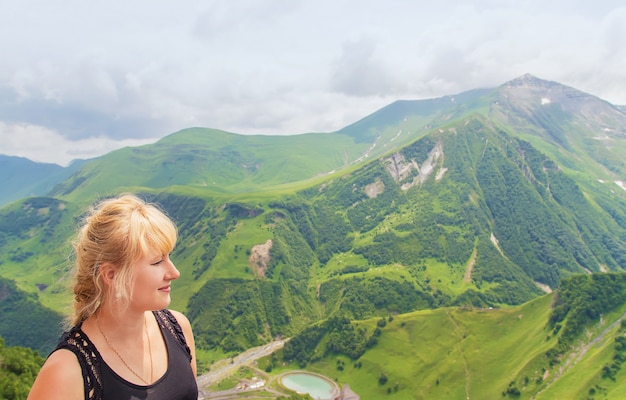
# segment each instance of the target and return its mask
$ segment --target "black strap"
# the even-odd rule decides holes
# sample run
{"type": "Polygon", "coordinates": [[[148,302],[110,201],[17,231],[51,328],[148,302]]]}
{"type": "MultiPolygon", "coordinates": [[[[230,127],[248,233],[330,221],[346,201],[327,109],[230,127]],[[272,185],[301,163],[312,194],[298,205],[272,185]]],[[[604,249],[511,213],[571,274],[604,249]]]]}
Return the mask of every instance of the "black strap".
{"type": "Polygon", "coordinates": [[[187,343],[182,328],[173,314],[167,308],[162,310],[156,311],[153,312],[156,317],[157,321],[161,326],[169,331],[177,340],[186,351],[191,362],[192,358],[191,351],[187,343]]]}
{"type": "Polygon", "coordinates": [[[82,372],[84,383],[84,395],[86,400],[98,400],[103,398],[103,391],[102,382],[100,374],[100,357],[94,345],[78,326],[73,328],[68,332],[63,335],[61,340],[53,352],[59,349],[66,349],[72,351],[76,356],[79,362],[82,372]]]}

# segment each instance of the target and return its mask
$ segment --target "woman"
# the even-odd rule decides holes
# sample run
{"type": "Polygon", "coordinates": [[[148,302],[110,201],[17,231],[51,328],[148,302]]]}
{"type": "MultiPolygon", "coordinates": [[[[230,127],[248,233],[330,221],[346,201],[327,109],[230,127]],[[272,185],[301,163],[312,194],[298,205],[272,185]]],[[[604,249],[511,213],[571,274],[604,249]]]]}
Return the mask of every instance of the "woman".
{"type": "Polygon", "coordinates": [[[74,245],[77,269],[74,290],[74,313],[70,329],[45,362],[31,389],[28,399],[98,400],[143,399],[158,400],[197,399],[195,347],[190,323],[181,313],[165,309],[170,303],[171,282],[181,276],[169,257],[177,238],[176,228],[172,221],[153,205],[146,203],[131,194],[102,201],[89,213],[74,245]]]}

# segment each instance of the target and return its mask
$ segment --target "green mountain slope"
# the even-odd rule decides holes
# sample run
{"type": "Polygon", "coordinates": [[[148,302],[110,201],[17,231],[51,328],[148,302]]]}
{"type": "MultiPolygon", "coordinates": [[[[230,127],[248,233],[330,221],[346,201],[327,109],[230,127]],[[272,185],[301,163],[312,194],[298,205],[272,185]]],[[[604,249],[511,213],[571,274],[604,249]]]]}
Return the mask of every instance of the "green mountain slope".
{"type": "Polygon", "coordinates": [[[38,301],[37,296],[20,291],[13,282],[6,279],[0,278],[0,313],[2,317],[0,321],[0,345],[5,342],[9,346],[15,346],[28,347],[37,351],[45,357],[56,345],[62,331],[62,317],[57,313],[42,306],[38,301]]]}
{"type": "Polygon", "coordinates": [[[621,366],[625,355],[626,313],[626,275],[622,274],[577,275],[564,280],[558,293],[546,295],[517,307],[498,309],[446,308],[416,312],[350,323],[332,320],[310,328],[292,338],[279,353],[260,362],[261,366],[276,373],[293,368],[302,368],[324,374],[342,384],[346,383],[363,397],[406,399],[454,399],[469,398],[492,399],[605,399],[620,398],[626,387],[621,366]],[[355,354],[362,336],[366,345],[355,354]]]}
{"type": "Polygon", "coordinates": [[[403,100],[397,101],[366,117],[338,131],[351,137],[358,143],[380,144],[384,147],[397,140],[396,147],[416,139],[444,121],[452,119],[461,115],[466,111],[474,109],[481,103],[483,96],[490,93],[493,89],[476,89],[453,96],[445,96],[440,98],[424,100],[403,100]]]}
{"type": "Polygon", "coordinates": [[[80,212],[70,203],[53,198],[35,197],[13,203],[0,209],[0,276],[14,280],[20,289],[35,294],[46,306],[62,313],[70,303],[71,299],[67,291],[70,279],[70,241],[76,227],[75,220],[80,212]]]}
{"type": "MultiPolygon", "coordinates": [[[[391,398],[408,399],[503,398],[502,394],[528,363],[549,349],[554,340],[546,341],[545,323],[548,318],[550,297],[546,296],[521,307],[504,310],[474,310],[442,309],[397,315],[383,326],[376,345],[362,355],[357,362],[343,355],[331,355],[306,368],[335,378],[340,382],[350,382],[350,387],[358,393],[375,397],[387,396],[391,398]],[[335,359],[343,360],[344,371],[337,371],[335,359]]],[[[356,326],[369,332],[376,330],[376,321],[365,321],[356,326]]]]}
{"type": "Polygon", "coordinates": [[[53,191],[53,195],[76,199],[100,195],[117,191],[121,186],[131,189],[142,187],[157,189],[179,186],[196,189],[207,194],[239,193],[278,190],[284,185],[328,174],[334,170],[347,167],[365,151],[366,145],[357,145],[346,135],[314,134],[287,136],[245,136],[204,128],[194,128],[175,133],[152,145],[118,150],[93,161],[53,191]]]}
{"type": "Polygon", "coordinates": [[[82,161],[73,162],[69,167],[64,167],[54,164],[37,163],[21,157],[7,156],[0,154],[0,186],[2,189],[0,192],[0,207],[13,201],[17,200],[30,196],[41,196],[46,194],[58,183],[64,180],[68,177],[82,165],[82,161]]]}

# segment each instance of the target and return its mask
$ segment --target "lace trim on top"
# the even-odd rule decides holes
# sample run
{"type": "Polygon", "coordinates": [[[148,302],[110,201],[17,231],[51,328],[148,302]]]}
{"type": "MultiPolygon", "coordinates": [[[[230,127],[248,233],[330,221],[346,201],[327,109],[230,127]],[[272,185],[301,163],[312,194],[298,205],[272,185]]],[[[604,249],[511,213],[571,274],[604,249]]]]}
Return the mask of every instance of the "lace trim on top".
{"type": "Polygon", "coordinates": [[[190,363],[192,359],[191,351],[186,341],[182,328],[178,322],[173,314],[167,309],[157,311],[153,312],[156,317],[158,323],[170,332],[174,338],[178,339],[177,340],[185,350],[189,358],[190,363]]]}
{"type": "MultiPolygon", "coordinates": [[[[95,346],[81,329],[81,324],[63,335],[61,340],[54,351],[61,349],[66,349],[71,351],[77,356],[82,372],[84,383],[84,394],[86,400],[100,400],[103,396],[103,388],[100,369],[101,369],[101,357],[95,346]]],[[[164,328],[172,334],[186,351],[191,362],[192,357],[190,349],[187,343],[181,327],[176,319],[169,310],[152,311],[159,325],[164,328]]]]}
{"type": "Polygon", "coordinates": [[[66,349],[71,351],[76,355],[81,367],[84,383],[84,395],[86,400],[94,400],[101,399],[103,395],[102,381],[100,375],[100,357],[94,345],[78,326],[72,329],[64,335],[60,343],[55,350],[62,349],[66,349]]]}

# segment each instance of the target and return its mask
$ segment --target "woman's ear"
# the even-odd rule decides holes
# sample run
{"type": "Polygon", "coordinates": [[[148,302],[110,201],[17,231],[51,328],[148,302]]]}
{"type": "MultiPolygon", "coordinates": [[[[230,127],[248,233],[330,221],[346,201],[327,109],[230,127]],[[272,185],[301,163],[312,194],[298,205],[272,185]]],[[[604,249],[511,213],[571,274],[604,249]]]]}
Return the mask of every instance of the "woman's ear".
{"type": "Polygon", "coordinates": [[[114,279],[117,271],[113,264],[106,262],[105,262],[100,265],[100,274],[103,282],[108,286],[112,285],[114,279]]]}

